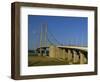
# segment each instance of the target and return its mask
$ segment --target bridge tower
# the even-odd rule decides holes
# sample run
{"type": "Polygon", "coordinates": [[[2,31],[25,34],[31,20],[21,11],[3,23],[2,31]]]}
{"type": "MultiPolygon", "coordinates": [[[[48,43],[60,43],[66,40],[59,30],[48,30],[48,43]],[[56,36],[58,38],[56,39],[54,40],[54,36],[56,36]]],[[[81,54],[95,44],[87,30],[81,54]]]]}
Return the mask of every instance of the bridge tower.
{"type": "MultiPolygon", "coordinates": [[[[47,23],[43,23],[41,24],[40,35],[40,55],[43,55],[42,51],[44,51],[42,49],[44,48],[42,47],[47,47],[47,23]]],[[[46,50],[45,53],[46,55],[46,50]]]]}

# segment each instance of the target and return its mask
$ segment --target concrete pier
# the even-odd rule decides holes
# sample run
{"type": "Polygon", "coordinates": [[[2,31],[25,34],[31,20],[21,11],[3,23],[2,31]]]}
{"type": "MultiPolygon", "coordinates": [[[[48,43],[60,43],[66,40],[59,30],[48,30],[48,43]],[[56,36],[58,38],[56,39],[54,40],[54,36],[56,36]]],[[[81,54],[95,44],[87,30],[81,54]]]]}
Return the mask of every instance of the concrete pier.
{"type": "Polygon", "coordinates": [[[87,63],[87,60],[85,56],[82,52],[79,52],[80,58],[80,64],[84,64],[87,63]]]}
{"type": "Polygon", "coordinates": [[[73,59],[72,56],[71,50],[68,50],[68,60],[69,64],[72,64],[73,59]]]}
{"type": "Polygon", "coordinates": [[[55,59],[56,55],[56,46],[50,46],[49,51],[49,57],[54,57],[55,59]]]}
{"type": "Polygon", "coordinates": [[[73,50],[73,63],[79,63],[79,56],[75,50],[73,50]]]}

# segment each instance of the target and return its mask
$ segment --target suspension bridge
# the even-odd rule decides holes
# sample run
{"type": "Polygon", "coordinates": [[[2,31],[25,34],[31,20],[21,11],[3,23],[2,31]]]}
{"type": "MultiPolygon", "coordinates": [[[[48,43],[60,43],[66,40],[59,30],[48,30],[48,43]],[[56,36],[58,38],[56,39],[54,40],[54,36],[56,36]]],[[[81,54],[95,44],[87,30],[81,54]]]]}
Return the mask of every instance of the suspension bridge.
{"type": "Polygon", "coordinates": [[[52,58],[56,58],[62,60],[66,60],[68,64],[77,64],[75,63],[82,64],[86,64],[88,62],[88,58],[87,56],[88,52],[87,49],[88,51],[87,47],[83,46],[77,46],[77,44],[75,45],[71,44],[71,40],[69,44],[70,45],[65,45],[56,39],[56,38],[53,34],[53,33],[48,30],[48,25],[47,23],[43,23],[42,25],[41,23],[40,29],[40,33],[36,35],[39,35],[39,40],[37,42],[38,46],[35,48],[35,52],[37,55],[38,56],[48,57],[52,58]]]}

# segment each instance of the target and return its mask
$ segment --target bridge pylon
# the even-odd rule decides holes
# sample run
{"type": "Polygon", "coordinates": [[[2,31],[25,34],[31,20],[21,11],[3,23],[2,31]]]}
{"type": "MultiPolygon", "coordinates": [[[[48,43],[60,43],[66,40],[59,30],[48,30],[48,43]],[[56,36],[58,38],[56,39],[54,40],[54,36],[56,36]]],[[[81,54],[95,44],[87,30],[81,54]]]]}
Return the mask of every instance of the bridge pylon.
{"type": "MultiPolygon", "coordinates": [[[[42,53],[42,47],[47,47],[47,23],[43,23],[41,24],[40,37],[40,55],[44,55],[42,53]]],[[[46,50],[45,53],[46,55],[46,50]]]]}

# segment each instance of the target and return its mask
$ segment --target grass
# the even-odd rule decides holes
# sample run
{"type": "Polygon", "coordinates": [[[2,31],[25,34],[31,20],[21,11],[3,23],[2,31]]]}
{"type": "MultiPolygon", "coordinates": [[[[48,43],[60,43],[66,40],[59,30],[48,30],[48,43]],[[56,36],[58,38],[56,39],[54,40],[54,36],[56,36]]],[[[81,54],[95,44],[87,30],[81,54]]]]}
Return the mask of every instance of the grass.
{"type": "MultiPolygon", "coordinates": [[[[28,56],[28,66],[43,66],[56,65],[68,65],[72,64],[76,65],[80,63],[79,62],[75,63],[71,62],[73,61],[70,62],[69,63],[67,59],[55,58],[54,58],[47,56],[37,56],[37,54],[34,54],[34,55],[31,53],[29,53],[28,56]]],[[[85,64],[87,64],[86,62],[85,64]]]]}
{"type": "Polygon", "coordinates": [[[37,56],[29,55],[28,58],[28,66],[42,66],[55,65],[64,65],[68,64],[66,60],[61,59],[53,58],[46,56],[37,56]]]}

